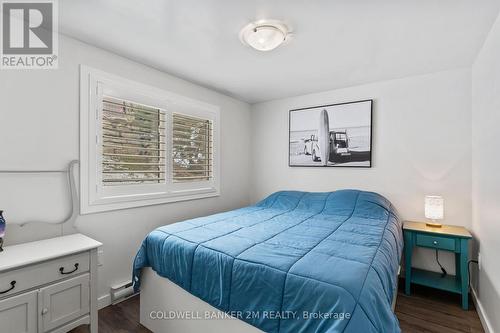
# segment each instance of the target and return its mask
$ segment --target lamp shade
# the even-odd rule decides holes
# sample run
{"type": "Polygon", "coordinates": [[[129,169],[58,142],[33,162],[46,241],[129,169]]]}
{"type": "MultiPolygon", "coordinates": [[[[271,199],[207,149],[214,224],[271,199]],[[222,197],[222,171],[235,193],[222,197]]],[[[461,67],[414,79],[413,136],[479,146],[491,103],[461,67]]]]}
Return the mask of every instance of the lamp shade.
{"type": "Polygon", "coordinates": [[[429,219],[435,220],[439,220],[443,219],[444,215],[444,199],[440,196],[425,196],[425,217],[429,219]]]}

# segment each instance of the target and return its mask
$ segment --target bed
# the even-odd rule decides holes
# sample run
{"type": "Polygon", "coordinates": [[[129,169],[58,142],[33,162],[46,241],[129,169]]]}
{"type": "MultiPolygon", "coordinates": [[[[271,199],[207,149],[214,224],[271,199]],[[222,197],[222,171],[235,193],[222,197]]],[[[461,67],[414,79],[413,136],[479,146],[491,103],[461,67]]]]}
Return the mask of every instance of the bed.
{"type": "Polygon", "coordinates": [[[174,330],[179,332],[184,324],[192,323],[191,331],[195,331],[197,325],[207,331],[222,332],[221,327],[232,327],[225,331],[258,332],[400,332],[398,321],[390,306],[397,292],[397,275],[403,246],[401,221],[390,202],[379,194],[356,190],[341,190],[323,193],[288,191],[277,192],[253,206],[164,226],[152,231],[143,242],[134,261],[133,280],[135,291],[141,290],[141,322],[157,333],[166,331],[163,324],[181,318],[174,330]],[[195,311],[187,314],[176,313],[168,318],[152,318],[149,311],[160,310],[168,317],[170,307],[195,311]],[[231,315],[222,322],[206,315],[208,310],[231,315]],[[190,316],[196,316],[188,320],[181,320],[190,316]]]}

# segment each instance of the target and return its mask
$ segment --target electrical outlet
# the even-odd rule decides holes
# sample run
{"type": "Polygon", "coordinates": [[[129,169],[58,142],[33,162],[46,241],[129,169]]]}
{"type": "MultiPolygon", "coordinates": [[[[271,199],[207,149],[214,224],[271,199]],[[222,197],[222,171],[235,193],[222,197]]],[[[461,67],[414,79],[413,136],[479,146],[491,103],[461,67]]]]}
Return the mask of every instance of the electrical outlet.
{"type": "Polygon", "coordinates": [[[481,270],[482,268],[482,263],[481,254],[479,251],[478,256],[478,269],[481,270]]]}
{"type": "Polygon", "coordinates": [[[104,264],[104,251],[101,247],[100,249],[99,247],[97,255],[98,262],[98,266],[103,266],[104,264]]]}

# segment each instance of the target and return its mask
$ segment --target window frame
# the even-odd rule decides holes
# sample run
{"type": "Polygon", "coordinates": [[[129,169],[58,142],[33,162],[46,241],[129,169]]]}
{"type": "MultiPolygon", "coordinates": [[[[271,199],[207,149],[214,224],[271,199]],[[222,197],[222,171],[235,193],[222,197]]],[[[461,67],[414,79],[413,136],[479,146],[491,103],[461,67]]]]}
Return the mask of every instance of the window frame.
{"type": "Polygon", "coordinates": [[[80,210],[82,214],[129,208],[212,197],[220,195],[220,156],[219,152],[220,134],[219,122],[220,114],[220,108],[216,106],[154,87],[86,66],[80,65],[80,210]],[[138,184],[107,186],[102,185],[102,110],[102,99],[105,95],[161,109],[164,113],[165,121],[165,181],[157,184],[138,184]],[[211,180],[176,183],[172,181],[173,170],[172,149],[172,113],[180,113],[212,121],[213,159],[213,171],[211,180]]]}

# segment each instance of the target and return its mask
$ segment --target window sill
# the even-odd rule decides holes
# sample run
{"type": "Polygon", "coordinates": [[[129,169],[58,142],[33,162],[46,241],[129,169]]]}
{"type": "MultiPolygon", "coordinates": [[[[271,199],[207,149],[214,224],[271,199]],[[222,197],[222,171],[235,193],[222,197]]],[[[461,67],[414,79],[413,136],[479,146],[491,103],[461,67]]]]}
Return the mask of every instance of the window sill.
{"type": "Polygon", "coordinates": [[[109,211],[118,210],[156,205],[201,199],[220,196],[219,190],[214,189],[213,191],[202,193],[198,193],[178,195],[173,195],[152,199],[138,200],[118,202],[108,203],[95,203],[91,204],[87,202],[81,201],[81,209],[80,214],[84,215],[89,214],[109,211]]]}

